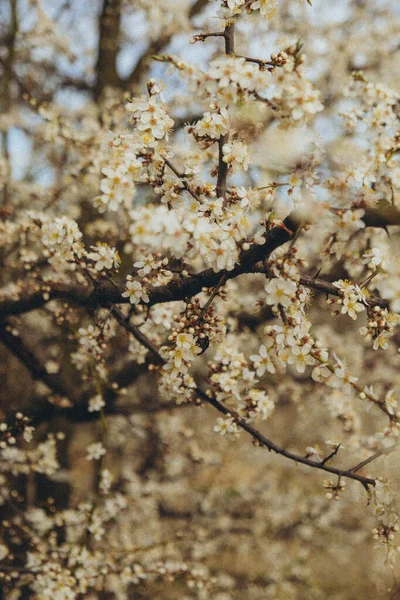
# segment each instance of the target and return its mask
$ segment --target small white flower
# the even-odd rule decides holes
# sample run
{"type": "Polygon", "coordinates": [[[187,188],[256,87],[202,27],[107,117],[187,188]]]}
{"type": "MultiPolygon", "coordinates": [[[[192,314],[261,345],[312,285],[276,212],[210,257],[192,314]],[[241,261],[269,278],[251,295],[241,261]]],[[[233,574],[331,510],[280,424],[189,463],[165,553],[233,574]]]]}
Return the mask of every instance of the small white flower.
{"type": "Polygon", "coordinates": [[[261,15],[266,16],[270,20],[274,14],[276,10],[276,0],[254,0],[250,5],[251,10],[259,10],[261,15]]]}
{"type": "Polygon", "coordinates": [[[306,447],[306,451],[308,456],[312,456],[319,459],[319,460],[323,460],[324,456],[324,453],[322,449],[319,445],[316,445],[312,447],[310,446],[306,447]]]}
{"type": "Polygon", "coordinates": [[[261,345],[259,349],[259,355],[251,355],[250,360],[254,363],[254,367],[258,370],[256,370],[257,377],[262,377],[266,370],[270,373],[275,373],[275,367],[269,355],[268,356],[268,351],[265,345],[261,345]]]}
{"type": "Polygon", "coordinates": [[[99,394],[91,398],[90,399],[88,405],[88,411],[91,412],[99,411],[105,406],[105,402],[100,394],[99,394]]]}
{"type": "Polygon", "coordinates": [[[126,291],[122,293],[122,297],[129,298],[130,304],[139,304],[141,301],[146,303],[149,302],[149,297],[146,292],[141,283],[137,280],[133,280],[131,276],[127,276],[126,291]]]}
{"type": "Polygon", "coordinates": [[[218,418],[214,427],[214,431],[222,435],[231,434],[238,434],[239,430],[236,423],[234,422],[233,417],[227,417],[225,418],[218,418]]]}
{"type": "Polygon", "coordinates": [[[291,303],[293,298],[295,295],[297,288],[296,284],[290,280],[286,280],[282,278],[273,278],[266,284],[265,289],[267,293],[267,304],[272,305],[280,305],[284,308],[288,307],[291,303]]]}
{"type": "Polygon", "coordinates": [[[398,403],[396,394],[395,393],[393,388],[386,393],[385,398],[385,403],[389,413],[393,416],[397,411],[398,403]]]}
{"type": "Polygon", "coordinates": [[[341,311],[342,315],[347,313],[354,321],[357,317],[357,313],[365,310],[365,306],[362,303],[358,302],[358,298],[355,294],[351,294],[344,297],[342,306],[341,311]]]}
{"type": "Polygon", "coordinates": [[[116,249],[110,247],[106,244],[99,244],[96,246],[90,246],[94,251],[88,254],[88,258],[95,262],[95,268],[97,271],[101,271],[104,269],[117,269],[121,261],[118,253],[116,249]]]}
{"type": "Polygon", "coordinates": [[[87,460],[91,461],[92,460],[99,460],[102,456],[106,454],[106,450],[101,442],[97,442],[89,445],[87,449],[87,457],[86,455],[87,460]]]}
{"type": "Polygon", "coordinates": [[[388,259],[383,255],[381,250],[377,247],[373,247],[365,252],[362,256],[364,260],[363,259],[363,264],[368,264],[376,270],[379,266],[383,269],[388,269],[388,259]]]}
{"type": "Polygon", "coordinates": [[[302,346],[297,346],[293,347],[292,351],[295,358],[295,363],[296,368],[299,373],[304,373],[305,369],[307,365],[314,365],[315,360],[310,354],[311,347],[310,344],[305,344],[302,346]]]}
{"type": "Polygon", "coordinates": [[[239,141],[233,141],[227,144],[224,144],[223,149],[223,161],[228,164],[231,168],[233,173],[241,169],[247,171],[249,163],[248,149],[246,145],[239,141]]]}

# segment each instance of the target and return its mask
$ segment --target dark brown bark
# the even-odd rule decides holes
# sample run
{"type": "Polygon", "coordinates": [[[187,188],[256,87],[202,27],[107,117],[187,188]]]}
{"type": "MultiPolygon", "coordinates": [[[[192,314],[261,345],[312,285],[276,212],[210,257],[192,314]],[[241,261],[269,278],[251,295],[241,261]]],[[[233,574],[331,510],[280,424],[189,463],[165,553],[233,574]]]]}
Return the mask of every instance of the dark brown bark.
{"type": "Polygon", "coordinates": [[[120,47],[120,25],[122,4],[121,0],[104,0],[99,26],[99,34],[98,55],[96,67],[96,81],[94,93],[95,99],[99,98],[107,86],[116,88],[121,87],[121,80],[117,71],[117,58],[120,47]]]}

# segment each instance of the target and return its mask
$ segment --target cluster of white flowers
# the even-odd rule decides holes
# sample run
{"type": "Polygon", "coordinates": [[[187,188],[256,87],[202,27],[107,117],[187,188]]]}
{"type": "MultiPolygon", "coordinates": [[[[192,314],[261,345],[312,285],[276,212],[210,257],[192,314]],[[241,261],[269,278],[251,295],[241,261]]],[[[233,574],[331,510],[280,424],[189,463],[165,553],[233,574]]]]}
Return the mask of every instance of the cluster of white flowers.
{"type": "Polygon", "coordinates": [[[42,224],[42,243],[48,250],[50,255],[49,262],[57,264],[63,264],[73,261],[82,256],[83,247],[80,241],[82,235],[76,222],[66,217],[56,218],[53,221],[47,221],[42,224]]]}
{"type": "Polygon", "coordinates": [[[167,114],[163,104],[159,98],[159,89],[154,80],[148,83],[149,95],[130,100],[125,107],[134,128],[133,133],[117,133],[109,142],[110,153],[108,165],[102,169],[102,174],[106,176],[100,181],[100,187],[102,194],[94,199],[94,204],[101,213],[108,210],[115,211],[122,207],[130,210],[136,191],[136,184],[147,181],[149,176],[147,172],[144,157],[148,152],[155,152],[163,138],[168,139],[168,134],[174,123],[167,114]]]}
{"type": "Polygon", "coordinates": [[[129,209],[132,205],[132,201],[135,195],[135,184],[141,181],[142,176],[142,163],[138,157],[141,147],[136,135],[131,133],[119,133],[112,138],[108,143],[109,153],[107,166],[102,168],[103,177],[100,183],[100,189],[102,194],[94,199],[94,204],[100,213],[104,213],[108,210],[113,211],[117,211],[121,206],[129,209]]]}
{"type": "Polygon", "coordinates": [[[395,327],[400,324],[400,315],[391,312],[386,309],[375,306],[369,315],[369,317],[366,326],[361,327],[359,330],[360,335],[364,336],[367,341],[373,340],[373,349],[376,350],[381,349],[386,350],[389,345],[389,339],[395,334],[395,327]]]}
{"type": "Polygon", "coordinates": [[[170,338],[172,342],[172,346],[165,346],[161,348],[162,355],[166,362],[162,370],[160,382],[160,391],[164,397],[168,398],[172,393],[175,397],[178,404],[192,399],[195,384],[193,379],[189,374],[189,370],[193,362],[202,351],[198,341],[193,334],[182,332],[176,335],[172,334],[170,338]]]}
{"type": "Polygon", "coordinates": [[[333,281],[333,286],[339,290],[341,295],[337,302],[341,307],[340,312],[343,314],[348,314],[353,320],[357,320],[357,314],[366,310],[366,296],[364,292],[357,284],[353,284],[346,280],[339,280],[334,282],[333,281]]]}
{"type": "Polygon", "coordinates": [[[228,164],[229,168],[232,173],[239,171],[248,171],[249,160],[248,149],[247,145],[239,141],[235,140],[229,143],[228,143],[223,146],[223,161],[228,164]]]}
{"type": "Polygon", "coordinates": [[[159,100],[159,89],[153,80],[149,84],[150,97],[144,95],[137,99],[133,99],[128,102],[125,107],[126,111],[130,114],[131,121],[134,126],[140,141],[144,147],[154,147],[159,139],[168,138],[168,134],[175,123],[168,115],[163,104],[159,100]]]}
{"type": "Polygon", "coordinates": [[[181,71],[188,73],[190,80],[190,88],[197,92],[203,97],[216,102],[220,107],[234,104],[254,98],[254,94],[264,92],[270,81],[270,76],[268,72],[260,70],[259,66],[249,62],[248,63],[244,57],[222,56],[211,61],[207,71],[203,72],[199,69],[193,69],[184,63],[180,62],[179,65],[181,71]]]}
{"type": "Polygon", "coordinates": [[[230,126],[230,121],[228,112],[226,108],[222,107],[221,109],[215,112],[205,112],[202,118],[193,126],[188,126],[188,132],[193,134],[198,141],[205,141],[209,140],[212,142],[229,132],[230,126]]]}
{"type": "MultiPolygon", "coordinates": [[[[89,252],[81,241],[82,233],[79,229],[78,224],[73,220],[66,217],[59,218],[55,218],[54,221],[43,220],[38,216],[33,216],[35,222],[41,222],[41,241],[45,249],[44,254],[49,257],[48,262],[57,268],[62,269],[69,264],[71,268],[75,268],[77,263],[81,267],[91,271],[95,275],[105,270],[117,270],[121,261],[118,251],[107,244],[98,242],[95,246],[91,246],[89,252]]],[[[38,258],[30,257],[26,257],[27,262],[34,262],[38,258]]]]}
{"type": "Polygon", "coordinates": [[[398,548],[396,541],[399,530],[399,518],[396,513],[395,498],[393,491],[387,481],[382,479],[377,479],[373,491],[373,509],[379,523],[377,527],[373,530],[373,534],[374,538],[377,542],[376,547],[384,546],[386,556],[385,560],[385,564],[394,570],[398,548]]]}
{"type": "Polygon", "coordinates": [[[148,275],[153,271],[159,270],[163,266],[165,266],[169,263],[167,258],[160,260],[155,257],[151,254],[145,254],[144,252],[143,256],[137,256],[138,260],[135,261],[133,266],[138,269],[137,274],[142,277],[148,275]]]}
{"type": "MultiPolygon", "coordinates": [[[[293,364],[299,373],[304,373],[307,366],[311,366],[315,365],[316,361],[323,363],[327,360],[327,352],[321,349],[320,343],[314,341],[308,331],[310,327],[310,323],[304,320],[293,327],[288,325],[282,326],[277,325],[271,326],[267,326],[264,331],[267,336],[267,356],[263,361],[268,365],[270,361],[273,364],[278,363],[281,367],[285,368],[289,365],[293,364]]],[[[260,348],[260,356],[251,357],[256,360],[256,365],[259,363],[263,364],[260,348]]]]}
{"type": "Polygon", "coordinates": [[[261,16],[271,19],[276,11],[276,0],[222,0],[221,9],[218,15],[227,20],[240,14],[243,8],[244,9],[251,13],[251,12],[255,11],[259,12],[261,16]]]}
{"type": "Polygon", "coordinates": [[[146,291],[141,282],[134,278],[129,274],[126,279],[126,291],[122,293],[122,297],[129,298],[129,302],[136,305],[142,302],[146,303],[149,302],[149,297],[146,292],[146,291]]]}
{"type": "MultiPolygon", "coordinates": [[[[257,381],[255,372],[251,368],[243,353],[238,350],[232,339],[232,345],[228,349],[224,344],[218,348],[214,360],[210,365],[211,379],[216,397],[219,401],[229,405],[241,419],[250,423],[258,418],[264,420],[270,417],[274,409],[274,402],[266,391],[255,387],[257,381]]],[[[229,414],[227,418],[219,418],[214,430],[222,435],[231,434],[235,437],[238,432],[236,420],[229,414]]],[[[259,357],[250,357],[251,360],[259,357]]]]}
{"type": "Polygon", "coordinates": [[[80,327],[77,333],[78,345],[78,349],[70,355],[72,362],[78,370],[83,371],[87,374],[95,372],[103,380],[106,376],[106,371],[103,358],[103,354],[105,346],[105,342],[109,340],[115,334],[116,326],[114,321],[109,319],[108,314],[100,326],[96,326],[90,325],[86,328],[80,327]]]}
{"type": "Polygon", "coordinates": [[[108,244],[104,244],[98,243],[97,245],[91,247],[93,251],[87,254],[87,257],[95,263],[94,266],[95,270],[99,272],[105,269],[114,269],[114,270],[118,269],[121,260],[117,250],[108,246],[108,244]]]}
{"type": "Polygon", "coordinates": [[[286,120],[302,123],[312,120],[316,114],[323,110],[323,106],[320,92],[314,88],[310,81],[303,77],[298,77],[297,72],[284,76],[283,80],[284,84],[281,86],[277,86],[276,90],[271,97],[274,107],[278,107],[279,117],[286,120]]]}
{"type": "MultiPolygon", "coordinates": [[[[134,244],[146,249],[149,253],[166,252],[178,259],[193,260],[201,269],[205,266],[210,266],[216,271],[223,269],[233,269],[239,257],[240,247],[238,243],[251,232],[252,227],[245,214],[245,208],[235,204],[233,211],[228,210],[221,214],[221,223],[215,221],[215,215],[206,216],[207,211],[212,208],[208,202],[203,207],[203,211],[195,212],[189,212],[183,209],[169,210],[165,205],[140,207],[131,213],[132,223],[130,229],[131,237],[134,244]]],[[[255,243],[264,243],[264,237],[255,235],[254,239],[255,243]]]]}
{"type": "Polygon", "coordinates": [[[347,96],[352,100],[352,108],[345,113],[345,122],[350,131],[360,131],[359,123],[368,133],[368,149],[362,161],[364,174],[362,180],[364,186],[374,185],[379,194],[384,179],[392,190],[398,187],[399,167],[395,157],[398,151],[398,117],[396,107],[399,100],[398,92],[383,83],[368,81],[364,74],[355,72],[347,90],[347,96]]]}
{"type": "Polygon", "coordinates": [[[168,362],[172,363],[173,368],[180,369],[184,364],[189,365],[201,351],[201,349],[198,345],[194,336],[189,333],[180,333],[176,336],[174,348],[165,351],[168,362]]]}
{"type": "Polygon", "coordinates": [[[368,81],[363,75],[355,73],[350,83],[348,91],[349,96],[361,99],[362,105],[358,103],[357,107],[345,113],[348,127],[355,127],[361,120],[367,123],[372,131],[377,130],[382,127],[386,128],[396,126],[396,116],[395,107],[398,101],[398,93],[383,83],[368,81]]]}
{"type": "MultiPolygon", "coordinates": [[[[60,467],[57,456],[57,439],[63,439],[63,434],[49,434],[46,439],[35,446],[28,449],[23,449],[16,446],[17,441],[15,436],[6,436],[7,444],[3,439],[0,445],[0,459],[2,463],[2,473],[11,473],[14,477],[21,474],[26,475],[32,472],[52,476],[60,467]]],[[[27,441],[31,441],[33,432],[28,430],[28,434],[27,441]]],[[[4,499],[7,495],[2,494],[0,498],[0,503],[2,503],[1,497],[4,499]]],[[[3,430],[2,434],[7,433],[8,432],[3,430]]]]}

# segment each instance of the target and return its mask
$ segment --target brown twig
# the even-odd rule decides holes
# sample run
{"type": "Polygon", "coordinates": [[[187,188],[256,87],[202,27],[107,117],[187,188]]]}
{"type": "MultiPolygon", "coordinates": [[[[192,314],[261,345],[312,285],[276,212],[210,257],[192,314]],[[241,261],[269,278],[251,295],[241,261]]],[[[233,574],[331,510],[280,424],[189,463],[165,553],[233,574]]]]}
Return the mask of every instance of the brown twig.
{"type": "MultiPolygon", "coordinates": [[[[312,277],[307,275],[300,276],[300,283],[303,285],[330,295],[333,295],[337,297],[341,296],[340,290],[334,286],[331,282],[316,277],[312,277]]],[[[379,297],[372,296],[367,298],[365,302],[369,307],[378,306],[381,308],[389,308],[389,302],[379,297]]]]}
{"type": "Polygon", "coordinates": [[[181,180],[185,190],[194,198],[197,202],[202,203],[202,201],[199,196],[195,193],[189,184],[186,175],[183,173],[178,171],[174,165],[167,159],[164,159],[165,164],[170,168],[177,177],[181,180]]]}
{"type": "Polygon", "coordinates": [[[383,449],[377,452],[363,461],[362,461],[354,467],[349,470],[354,473],[360,470],[373,461],[384,455],[390,454],[392,452],[400,445],[400,442],[396,442],[389,447],[385,449],[383,449]]]}
{"type": "Polygon", "coordinates": [[[224,273],[217,284],[214,288],[209,298],[206,303],[202,309],[198,318],[196,321],[195,326],[201,323],[206,312],[211,305],[219,290],[224,284],[226,281],[226,274],[224,273]]]}
{"type": "MultiPolygon", "coordinates": [[[[210,394],[204,392],[197,386],[194,391],[200,399],[205,401],[215,408],[221,413],[234,419],[238,426],[250,434],[257,443],[259,445],[266,447],[267,449],[285,457],[292,461],[333,474],[355,480],[359,482],[368,490],[369,486],[375,486],[375,480],[370,478],[358,475],[351,470],[340,469],[329,466],[323,462],[317,462],[301,456],[282,448],[273,442],[252,426],[239,417],[237,413],[226,407],[210,394]]],[[[125,329],[131,333],[153,353],[159,361],[165,364],[165,361],[156,347],[142,332],[138,332],[137,328],[128,322],[122,313],[117,308],[115,315],[118,321],[125,329]]]]}

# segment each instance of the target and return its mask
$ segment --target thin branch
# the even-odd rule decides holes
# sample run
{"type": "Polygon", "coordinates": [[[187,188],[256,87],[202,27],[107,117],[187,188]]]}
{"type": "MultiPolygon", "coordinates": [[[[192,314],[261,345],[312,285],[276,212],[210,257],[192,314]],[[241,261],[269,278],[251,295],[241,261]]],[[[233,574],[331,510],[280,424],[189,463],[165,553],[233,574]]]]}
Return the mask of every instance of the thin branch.
{"type": "MultiPolygon", "coordinates": [[[[332,452],[327,456],[323,459],[321,464],[324,465],[329,462],[332,458],[336,456],[340,448],[340,444],[338,444],[332,452]]],[[[350,469],[350,471],[353,471],[353,469],[350,469]]]]}
{"type": "Polygon", "coordinates": [[[370,283],[381,271],[382,270],[378,267],[377,269],[368,276],[361,282],[360,281],[359,287],[364,287],[370,283]]]}
{"type": "MultiPolygon", "coordinates": [[[[355,480],[359,482],[368,490],[368,486],[375,486],[375,480],[370,478],[358,475],[351,470],[338,469],[321,462],[317,462],[301,456],[282,448],[273,442],[256,429],[240,418],[237,413],[226,407],[210,394],[204,392],[197,386],[194,391],[198,397],[211,405],[224,415],[233,417],[238,426],[249,433],[258,444],[265,447],[269,450],[281,455],[295,462],[333,474],[355,480]]],[[[130,332],[142,343],[146,340],[144,346],[153,352],[153,353],[162,364],[166,362],[161,355],[159,351],[154,345],[141,331],[139,336],[137,328],[128,322],[121,313],[117,309],[116,316],[117,320],[126,330],[130,332]]]]}
{"type": "Polygon", "coordinates": [[[167,159],[164,159],[165,164],[170,168],[173,172],[181,181],[184,187],[184,188],[197,202],[202,203],[201,199],[199,197],[193,190],[189,184],[186,175],[183,173],[178,171],[174,165],[167,159]]]}
{"type": "Polygon", "coordinates": [[[266,60],[267,59],[261,59],[243,56],[237,55],[238,57],[243,58],[244,58],[246,62],[249,62],[257,64],[262,68],[267,67],[274,67],[276,66],[274,62],[266,60]]]}
{"type": "Polygon", "coordinates": [[[129,320],[129,316],[125,317],[121,310],[114,306],[111,311],[112,314],[121,325],[134,336],[137,341],[149,350],[157,359],[160,364],[164,364],[165,362],[159,351],[155,345],[146,337],[136,325],[132,324],[129,320]]]}
{"type": "Polygon", "coordinates": [[[201,42],[205,41],[207,38],[214,37],[225,37],[225,32],[223,31],[221,32],[213,32],[197,34],[193,36],[193,41],[196,42],[198,41],[201,42]]]}
{"type": "Polygon", "coordinates": [[[384,455],[387,455],[393,452],[400,445],[400,441],[393,444],[389,447],[381,450],[377,452],[363,461],[358,464],[354,467],[349,470],[354,473],[360,470],[373,461],[384,455]]]}
{"type": "MultiPolygon", "coordinates": [[[[303,275],[300,279],[300,283],[305,286],[332,295],[339,297],[342,295],[339,289],[335,287],[332,283],[323,279],[311,277],[312,276],[303,275]]],[[[367,298],[365,302],[371,307],[376,306],[383,308],[389,308],[389,301],[374,296],[370,296],[372,297],[367,298]]]]}
{"type": "Polygon", "coordinates": [[[370,485],[375,486],[375,480],[370,478],[357,475],[351,470],[340,469],[329,466],[321,462],[317,462],[284,449],[277,445],[253,427],[244,421],[233,411],[225,407],[215,398],[208,395],[196,388],[196,393],[223,414],[227,416],[232,416],[239,427],[248,432],[258,443],[266,448],[295,462],[333,474],[358,481],[367,489],[370,485]]]}
{"type": "Polygon", "coordinates": [[[196,325],[198,325],[202,321],[204,316],[208,309],[211,305],[219,290],[225,283],[226,281],[226,276],[224,273],[221,277],[221,278],[213,290],[209,298],[206,303],[202,309],[198,318],[195,324],[196,325]]]}

